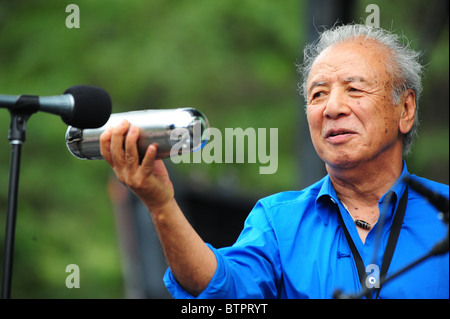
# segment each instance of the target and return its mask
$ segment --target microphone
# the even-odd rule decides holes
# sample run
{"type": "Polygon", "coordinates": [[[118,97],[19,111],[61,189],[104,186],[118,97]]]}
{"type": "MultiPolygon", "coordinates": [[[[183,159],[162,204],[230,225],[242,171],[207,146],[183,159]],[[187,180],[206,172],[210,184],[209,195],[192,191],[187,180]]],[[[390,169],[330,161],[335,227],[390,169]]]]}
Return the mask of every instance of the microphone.
{"type": "Polygon", "coordinates": [[[435,192],[409,177],[405,177],[404,180],[410,187],[423,196],[438,210],[442,213],[444,218],[444,222],[448,224],[449,222],[449,199],[446,197],[435,192]]]}
{"type": "MultiPolygon", "coordinates": [[[[408,177],[403,178],[407,184],[413,189],[424,197],[440,212],[443,220],[448,226],[449,223],[449,199],[444,196],[437,193],[426,187],[420,183],[408,177]]],[[[436,244],[429,253],[431,256],[443,254],[449,251],[449,233],[448,231],[446,237],[441,241],[436,244]]]]}
{"type": "Polygon", "coordinates": [[[100,150],[100,136],[107,128],[117,126],[125,119],[140,129],[140,134],[137,142],[139,157],[141,161],[149,145],[153,143],[158,144],[158,148],[156,158],[160,159],[175,155],[179,155],[200,149],[207,143],[207,129],[210,127],[208,121],[204,114],[193,108],[179,108],[176,109],[145,110],[111,114],[110,118],[106,124],[100,128],[88,129],[82,129],[75,127],[69,127],[66,132],[66,144],[70,152],[76,157],[80,159],[96,160],[103,159],[100,150]]]}
{"type": "Polygon", "coordinates": [[[26,99],[27,104],[37,107],[36,111],[41,111],[61,116],[62,120],[68,125],[83,128],[94,128],[99,127],[105,124],[111,115],[112,103],[109,94],[104,90],[100,88],[86,85],[75,85],[66,90],[63,95],[43,97],[32,95],[22,95],[18,96],[10,95],[0,95],[0,107],[4,107],[10,110],[19,102],[26,99]]]}

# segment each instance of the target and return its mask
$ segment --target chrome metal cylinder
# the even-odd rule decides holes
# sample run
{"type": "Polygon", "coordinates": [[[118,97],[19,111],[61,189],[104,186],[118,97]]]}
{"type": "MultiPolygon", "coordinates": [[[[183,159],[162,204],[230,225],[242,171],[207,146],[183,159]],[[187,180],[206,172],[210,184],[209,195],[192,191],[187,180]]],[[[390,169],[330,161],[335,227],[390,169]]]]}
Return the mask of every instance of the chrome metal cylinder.
{"type": "Polygon", "coordinates": [[[147,110],[111,114],[107,124],[99,128],[93,129],[80,129],[75,127],[69,126],[66,132],[66,144],[70,152],[76,157],[80,159],[88,159],[92,160],[103,159],[100,150],[100,136],[107,128],[118,126],[123,120],[127,120],[133,125],[139,127],[140,131],[138,142],[138,151],[140,159],[142,159],[149,145],[153,143],[158,144],[157,158],[166,158],[173,155],[187,153],[202,148],[207,141],[206,130],[209,126],[207,118],[199,111],[193,108],[180,108],[179,109],[147,110]]]}

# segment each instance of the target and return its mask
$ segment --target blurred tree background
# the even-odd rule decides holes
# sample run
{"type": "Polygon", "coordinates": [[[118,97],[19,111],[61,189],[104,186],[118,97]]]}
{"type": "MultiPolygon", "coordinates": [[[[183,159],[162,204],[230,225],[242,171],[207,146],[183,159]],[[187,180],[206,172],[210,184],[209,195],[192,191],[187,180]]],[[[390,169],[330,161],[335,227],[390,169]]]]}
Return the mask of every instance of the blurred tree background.
{"type": "MultiPolygon", "coordinates": [[[[297,155],[310,136],[299,134],[299,118],[303,116],[303,103],[297,92],[296,64],[302,61],[302,48],[306,40],[306,30],[312,26],[321,29],[308,14],[308,1],[292,0],[275,1],[265,0],[202,0],[188,1],[134,0],[126,1],[0,0],[0,94],[58,95],[74,84],[88,84],[105,88],[112,96],[114,113],[142,109],[194,106],[205,113],[211,125],[224,132],[224,128],[278,128],[278,171],[271,175],[259,175],[259,166],[264,164],[169,164],[172,173],[192,179],[208,188],[222,187],[233,194],[248,194],[254,197],[305,186],[301,176],[308,167],[302,166],[297,155]],[[76,3],[80,9],[80,28],[66,28],[66,5],[76,3]]],[[[27,136],[22,155],[12,294],[12,298],[124,298],[123,279],[120,254],[112,205],[107,190],[107,184],[112,172],[104,161],[82,161],[72,156],[66,149],[64,135],[67,127],[59,118],[48,114],[40,113],[32,116],[28,123],[27,136]],[[80,289],[69,289],[65,287],[66,266],[73,263],[80,267],[80,289]]],[[[417,49],[424,51],[424,62],[427,66],[423,97],[421,101],[421,126],[412,154],[407,160],[410,172],[448,184],[449,171],[448,88],[449,83],[448,10],[442,23],[435,17],[442,14],[442,4],[449,2],[399,1],[351,1],[351,18],[356,22],[363,23],[368,15],[364,8],[374,2],[380,7],[380,26],[405,34],[417,49]]],[[[10,118],[7,109],[1,109],[0,114],[0,238],[2,253],[8,188],[10,147],[7,138],[10,118]]]]}

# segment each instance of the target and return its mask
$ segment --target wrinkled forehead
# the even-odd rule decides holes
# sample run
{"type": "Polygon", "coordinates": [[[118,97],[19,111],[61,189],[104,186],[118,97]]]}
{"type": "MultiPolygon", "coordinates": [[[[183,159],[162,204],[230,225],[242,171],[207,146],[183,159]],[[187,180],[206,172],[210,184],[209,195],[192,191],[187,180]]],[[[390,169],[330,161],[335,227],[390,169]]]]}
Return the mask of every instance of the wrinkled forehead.
{"type": "Polygon", "coordinates": [[[391,74],[389,66],[389,52],[385,46],[374,40],[370,39],[360,39],[356,38],[330,46],[321,52],[315,60],[311,68],[308,78],[308,88],[312,82],[316,82],[327,77],[352,78],[363,78],[367,81],[377,79],[381,80],[385,78],[390,78],[391,74]]]}

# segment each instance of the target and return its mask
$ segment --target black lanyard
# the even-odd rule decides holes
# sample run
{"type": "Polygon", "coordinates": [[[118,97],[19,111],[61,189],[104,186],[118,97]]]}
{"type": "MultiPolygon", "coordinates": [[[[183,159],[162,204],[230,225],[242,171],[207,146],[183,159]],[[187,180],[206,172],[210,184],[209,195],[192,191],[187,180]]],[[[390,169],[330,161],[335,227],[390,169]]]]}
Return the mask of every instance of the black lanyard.
{"type": "MultiPolygon", "coordinates": [[[[406,186],[405,190],[399,202],[394,218],[388,240],[384,254],[379,279],[380,282],[384,281],[393,256],[402,225],[406,209],[408,194],[408,186],[406,186]]],[[[347,229],[343,220],[340,212],[338,212],[339,221],[344,232],[348,243],[352,252],[353,257],[355,261],[361,285],[364,290],[367,276],[364,263],[347,229]]],[[[376,298],[378,298],[381,288],[381,284],[380,287],[375,289],[376,291],[376,298]]],[[[366,299],[372,299],[370,292],[366,294],[366,299]]],[[[384,225],[378,225],[382,227],[384,225]]]]}

